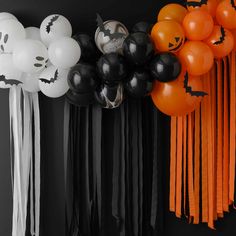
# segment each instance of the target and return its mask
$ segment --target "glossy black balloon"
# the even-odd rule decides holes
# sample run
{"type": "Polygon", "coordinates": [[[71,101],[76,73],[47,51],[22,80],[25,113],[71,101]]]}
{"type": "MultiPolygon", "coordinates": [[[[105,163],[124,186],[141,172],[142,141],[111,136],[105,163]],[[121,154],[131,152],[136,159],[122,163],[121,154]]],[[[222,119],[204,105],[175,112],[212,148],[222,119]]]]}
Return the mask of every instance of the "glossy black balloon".
{"type": "Polygon", "coordinates": [[[75,92],[71,90],[69,90],[66,94],[66,98],[69,103],[77,106],[86,106],[94,103],[95,102],[94,97],[94,93],[86,93],[80,94],[75,92]]]}
{"type": "Polygon", "coordinates": [[[150,70],[153,77],[157,80],[161,82],[169,82],[175,80],[180,75],[181,71],[181,64],[177,57],[172,53],[168,53],[163,53],[155,55],[150,64],[150,70]]]}
{"type": "Polygon", "coordinates": [[[95,44],[94,39],[90,36],[86,34],[82,33],[79,33],[73,36],[73,38],[77,41],[80,46],[81,50],[81,56],[80,60],[84,62],[88,62],[93,63],[97,61],[100,54],[100,53],[95,44]]]}
{"type": "Polygon", "coordinates": [[[143,65],[150,61],[150,60],[154,54],[154,46],[152,41],[149,35],[145,33],[141,32],[135,32],[137,33],[130,34],[125,40],[123,46],[123,53],[125,57],[130,63],[138,66],[143,65]]]}
{"type": "Polygon", "coordinates": [[[126,78],[127,74],[127,68],[126,63],[123,57],[117,53],[111,53],[107,54],[102,55],[99,60],[97,63],[97,68],[98,72],[104,83],[109,83],[111,84],[118,83],[126,78]]]}
{"type": "Polygon", "coordinates": [[[90,93],[94,92],[97,87],[99,83],[98,77],[97,76],[95,67],[89,64],[84,63],[80,63],[71,68],[68,74],[68,83],[71,90],[78,93],[90,93]]]}
{"type": "Polygon", "coordinates": [[[139,22],[134,25],[131,31],[133,33],[139,32],[143,32],[149,34],[151,33],[151,30],[153,26],[154,25],[147,22],[141,21],[143,22],[139,22]]]}
{"type": "Polygon", "coordinates": [[[112,85],[108,84],[104,84],[100,86],[95,93],[95,99],[99,105],[100,104],[103,108],[112,109],[113,109],[119,106],[120,106],[124,99],[124,89],[122,83],[117,83],[119,84],[112,85]]]}
{"type": "Polygon", "coordinates": [[[137,69],[133,72],[132,72],[124,86],[127,93],[129,95],[136,98],[142,97],[148,94],[152,91],[153,85],[153,80],[149,72],[143,69],[137,69]]]}

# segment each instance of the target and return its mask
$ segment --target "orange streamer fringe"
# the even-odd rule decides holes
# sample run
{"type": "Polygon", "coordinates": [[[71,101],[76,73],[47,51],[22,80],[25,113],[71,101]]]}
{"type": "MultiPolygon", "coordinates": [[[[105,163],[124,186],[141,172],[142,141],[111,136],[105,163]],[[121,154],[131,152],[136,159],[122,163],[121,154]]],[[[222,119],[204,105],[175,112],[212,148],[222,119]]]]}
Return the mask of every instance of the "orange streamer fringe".
{"type": "Polygon", "coordinates": [[[196,224],[202,222],[207,223],[208,227],[214,229],[214,223],[219,217],[223,217],[225,212],[229,212],[229,205],[234,204],[235,194],[235,169],[236,161],[235,156],[236,142],[236,73],[235,69],[236,55],[233,51],[230,56],[221,60],[216,60],[214,67],[210,72],[202,77],[204,88],[208,95],[203,98],[201,106],[192,113],[182,117],[171,117],[171,141],[170,168],[170,211],[175,212],[176,217],[186,216],[189,222],[196,224]]]}

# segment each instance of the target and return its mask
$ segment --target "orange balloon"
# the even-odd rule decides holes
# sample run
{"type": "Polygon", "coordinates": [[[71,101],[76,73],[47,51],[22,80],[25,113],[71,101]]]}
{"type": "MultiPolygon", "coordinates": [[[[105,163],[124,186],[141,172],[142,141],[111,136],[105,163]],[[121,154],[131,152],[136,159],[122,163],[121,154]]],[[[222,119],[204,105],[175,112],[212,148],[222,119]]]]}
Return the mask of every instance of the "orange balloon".
{"type": "Polygon", "coordinates": [[[164,83],[156,81],[153,90],[151,94],[152,99],[156,107],[162,112],[167,115],[174,116],[180,116],[185,115],[195,110],[199,105],[202,99],[202,96],[196,96],[195,92],[203,92],[203,86],[201,78],[187,75],[186,71],[180,75],[177,80],[170,82],[164,83]],[[186,87],[184,83],[186,76],[188,77],[188,87],[191,87],[192,92],[187,92],[186,87]]]}
{"type": "Polygon", "coordinates": [[[212,51],[208,45],[207,44],[200,41],[188,41],[190,42],[186,42],[182,49],[181,49],[179,53],[179,57],[182,63],[190,74],[195,76],[199,76],[206,73],[212,68],[214,61],[214,56],[212,51]]]}
{"type": "Polygon", "coordinates": [[[215,58],[222,58],[226,56],[233,50],[234,44],[234,39],[232,33],[228,30],[219,25],[215,25],[212,33],[205,41],[212,50],[213,53],[215,58]]]}
{"type": "Polygon", "coordinates": [[[216,12],[217,7],[220,1],[221,0],[187,0],[187,4],[186,2],[187,8],[190,12],[191,11],[198,9],[207,11],[210,14],[214,17],[216,12]]]}
{"type": "Polygon", "coordinates": [[[174,21],[163,21],[156,23],[153,27],[151,32],[151,36],[155,45],[156,49],[161,52],[167,52],[165,51],[175,52],[179,50],[183,46],[185,39],[184,31],[181,25],[178,23],[174,21]]]}
{"type": "Polygon", "coordinates": [[[189,12],[185,17],[183,21],[183,25],[185,32],[187,38],[191,40],[203,40],[207,38],[211,33],[213,29],[214,23],[213,19],[211,15],[205,11],[201,10],[194,10],[196,11],[189,12]]]}
{"type": "Polygon", "coordinates": [[[184,18],[187,13],[187,9],[186,8],[179,4],[172,3],[164,6],[159,12],[157,19],[157,21],[161,21],[170,20],[176,21],[181,24],[184,18]]]}
{"type": "Polygon", "coordinates": [[[236,29],[236,5],[234,0],[225,0],[221,2],[220,2],[217,8],[216,13],[216,18],[219,24],[223,26],[224,28],[231,29],[236,29]]]}
{"type": "Polygon", "coordinates": [[[236,30],[231,30],[232,36],[233,34],[234,42],[234,46],[233,50],[236,51],[236,30]]]}

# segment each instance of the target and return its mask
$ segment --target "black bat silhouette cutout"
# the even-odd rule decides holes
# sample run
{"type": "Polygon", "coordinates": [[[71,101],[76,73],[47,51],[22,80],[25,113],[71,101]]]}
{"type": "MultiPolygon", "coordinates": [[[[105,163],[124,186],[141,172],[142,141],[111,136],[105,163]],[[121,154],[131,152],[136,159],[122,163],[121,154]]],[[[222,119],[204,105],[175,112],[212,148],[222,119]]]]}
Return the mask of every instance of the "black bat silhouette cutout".
{"type": "Polygon", "coordinates": [[[214,42],[214,45],[218,45],[222,43],[223,43],[224,39],[225,41],[226,32],[225,34],[225,30],[221,25],[220,29],[221,35],[218,41],[214,42]]]}
{"type": "Polygon", "coordinates": [[[46,28],[47,33],[50,33],[51,29],[52,25],[53,27],[54,22],[58,20],[59,16],[60,15],[56,15],[54,16],[53,16],[47,25],[46,28]]]}
{"type": "Polygon", "coordinates": [[[4,82],[6,86],[7,85],[12,85],[10,86],[22,84],[22,82],[17,80],[11,79],[6,79],[5,75],[0,75],[0,82],[4,82]]]}
{"type": "Polygon", "coordinates": [[[184,77],[184,86],[186,93],[188,93],[192,96],[200,97],[204,97],[204,96],[209,94],[203,91],[193,91],[191,86],[188,86],[188,82],[189,78],[188,79],[188,74],[187,71],[184,77]]]}
{"type": "Polygon", "coordinates": [[[97,12],[97,17],[96,19],[97,25],[100,30],[100,31],[104,33],[104,36],[108,36],[112,39],[119,39],[119,38],[124,36],[125,34],[119,32],[111,33],[110,29],[105,29],[104,24],[104,22],[100,15],[97,12]]]}
{"type": "Polygon", "coordinates": [[[234,9],[235,11],[236,9],[236,5],[234,1],[235,0],[231,0],[231,4],[234,9]]]}
{"type": "Polygon", "coordinates": [[[56,70],[53,78],[50,78],[49,80],[42,78],[38,79],[41,81],[47,84],[54,83],[58,78],[58,70],[56,70]]]}
{"type": "Polygon", "coordinates": [[[196,1],[192,1],[186,2],[186,6],[191,7],[189,6],[196,7],[200,7],[205,4],[206,5],[207,4],[207,0],[202,0],[198,2],[196,1]]]}

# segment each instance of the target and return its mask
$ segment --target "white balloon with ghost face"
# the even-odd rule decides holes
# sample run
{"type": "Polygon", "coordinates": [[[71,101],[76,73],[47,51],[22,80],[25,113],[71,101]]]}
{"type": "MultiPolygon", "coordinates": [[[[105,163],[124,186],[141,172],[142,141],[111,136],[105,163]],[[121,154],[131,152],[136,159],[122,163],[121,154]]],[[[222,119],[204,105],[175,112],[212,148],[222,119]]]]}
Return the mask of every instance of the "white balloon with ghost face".
{"type": "Polygon", "coordinates": [[[53,14],[45,18],[41,24],[40,28],[40,32],[41,38],[45,45],[47,46],[54,41],[62,37],[71,37],[72,35],[72,27],[68,19],[61,15],[57,14],[53,14]]]}
{"type": "Polygon", "coordinates": [[[63,37],[51,43],[48,49],[49,58],[53,65],[59,68],[66,69],[68,69],[73,66],[79,61],[81,54],[81,50],[79,45],[74,39],[67,37],[63,37]]]}
{"type": "Polygon", "coordinates": [[[0,88],[9,88],[15,85],[18,85],[22,83],[21,78],[22,72],[15,67],[13,63],[13,59],[11,54],[0,54],[0,88]]]}
{"type": "Polygon", "coordinates": [[[22,83],[21,86],[24,90],[28,92],[35,93],[40,91],[39,84],[40,73],[41,75],[42,71],[41,71],[36,73],[31,74],[27,73],[23,73],[21,79],[22,83]]]}
{"type": "Polygon", "coordinates": [[[103,23],[105,31],[106,30],[110,30],[107,32],[111,31],[109,35],[105,35],[103,30],[102,32],[99,26],[95,33],[95,42],[98,48],[103,54],[107,53],[116,52],[121,53],[122,51],[123,43],[125,39],[128,35],[129,33],[126,27],[120,22],[112,20],[110,20],[103,23]]]}
{"type": "Polygon", "coordinates": [[[67,81],[67,77],[69,72],[69,70],[59,69],[54,66],[51,66],[47,68],[41,73],[39,80],[39,86],[42,93],[47,96],[53,98],[61,97],[62,96],[69,90],[69,86],[67,81]]]}
{"type": "Polygon", "coordinates": [[[41,41],[30,39],[26,39],[20,41],[16,43],[14,48],[13,51],[13,60],[14,64],[17,68],[23,72],[28,73],[36,73],[45,68],[46,63],[48,59],[48,53],[47,49],[41,41]]]}
{"type": "Polygon", "coordinates": [[[8,19],[10,20],[6,20],[0,21],[0,51],[4,53],[12,53],[15,43],[16,43],[21,40],[25,39],[26,35],[25,29],[24,28],[22,24],[18,21],[13,19],[8,19]]]}
{"type": "Polygon", "coordinates": [[[35,27],[29,27],[25,28],[26,33],[26,37],[27,39],[31,39],[41,41],[40,30],[39,28],[35,27]]]}
{"type": "Polygon", "coordinates": [[[1,12],[0,15],[0,21],[12,19],[17,20],[17,19],[13,14],[6,12],[1,12]]]}

